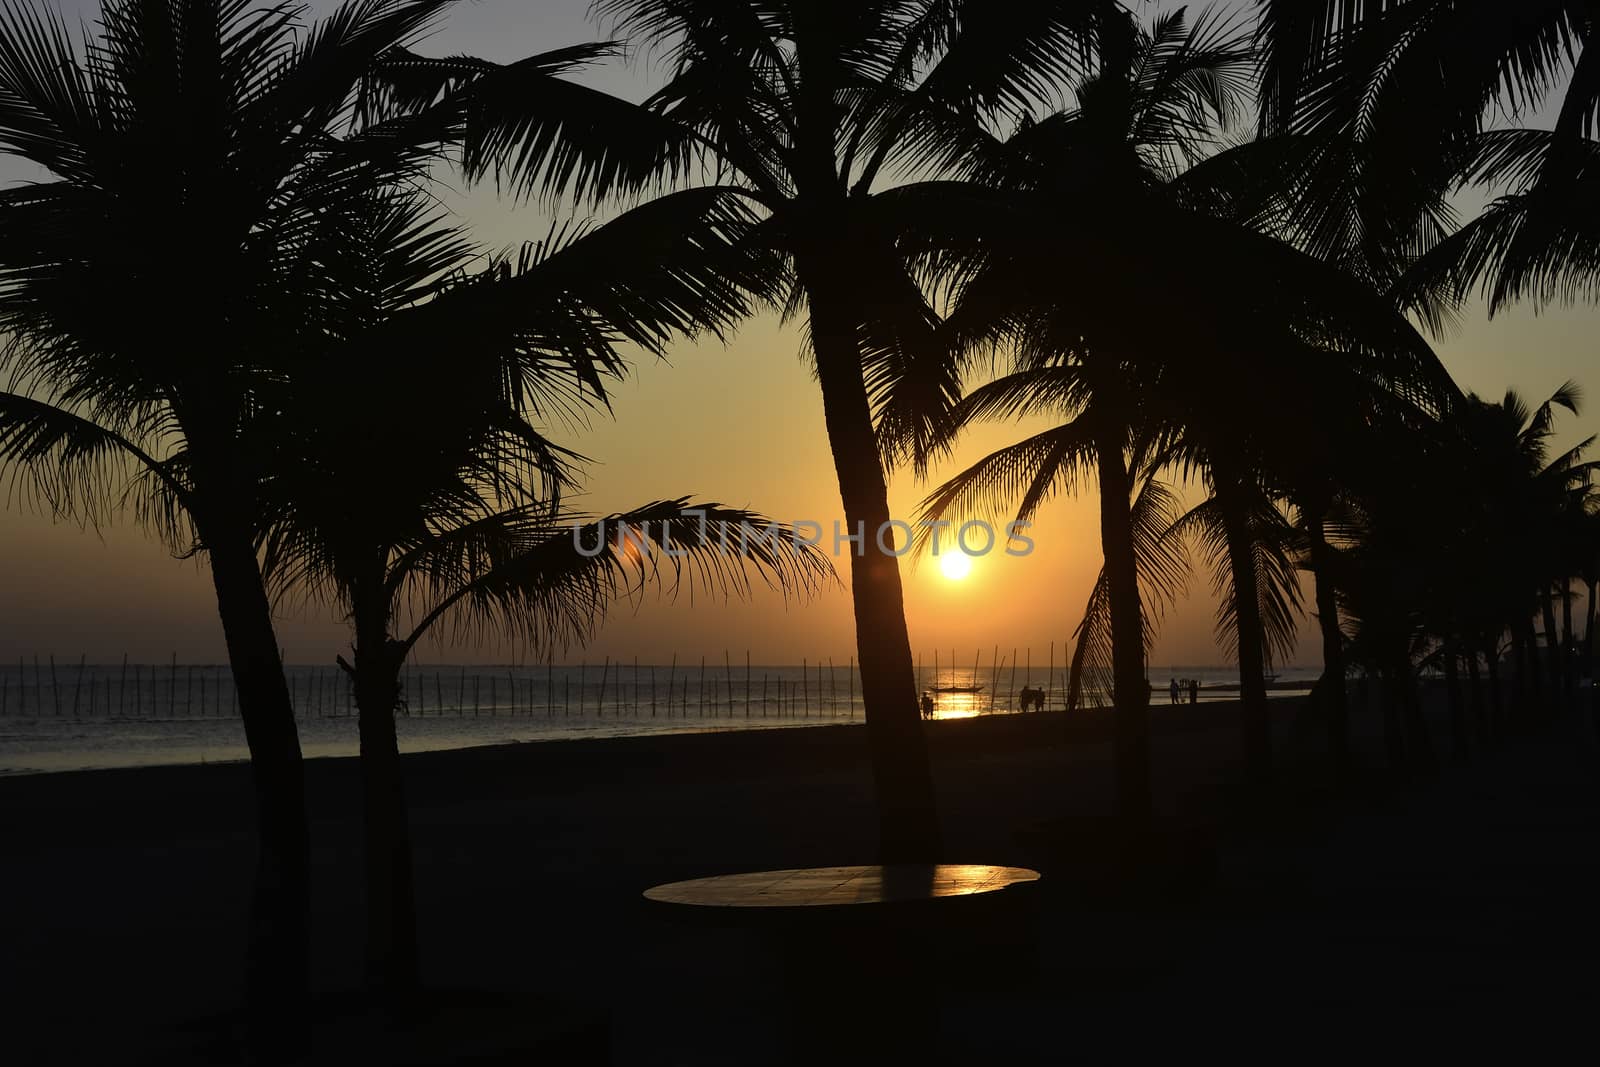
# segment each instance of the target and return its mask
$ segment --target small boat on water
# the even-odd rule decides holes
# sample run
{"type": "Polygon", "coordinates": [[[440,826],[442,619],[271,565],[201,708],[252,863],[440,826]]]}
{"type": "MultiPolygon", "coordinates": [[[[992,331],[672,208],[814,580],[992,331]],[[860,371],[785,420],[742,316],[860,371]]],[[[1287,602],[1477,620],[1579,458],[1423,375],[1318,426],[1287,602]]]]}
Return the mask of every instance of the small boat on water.
{"type": "Polygon", "coordinates": [[[975,694],[981,692],[985,687],[981,684],[960,686],[955,685],[949,686],[932,686],[929,691],[938,694],[975,694]]]}

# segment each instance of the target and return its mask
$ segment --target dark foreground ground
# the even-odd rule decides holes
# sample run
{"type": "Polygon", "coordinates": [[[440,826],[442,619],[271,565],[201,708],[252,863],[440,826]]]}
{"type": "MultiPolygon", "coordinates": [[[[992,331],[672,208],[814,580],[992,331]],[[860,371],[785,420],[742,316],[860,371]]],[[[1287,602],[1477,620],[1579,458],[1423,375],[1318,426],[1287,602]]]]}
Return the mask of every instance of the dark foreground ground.
{"type": "MultiPolygon", "coordinates": [[[[1153,873],[1129,883],[1111,847],[1109,754],[1099,719],[1051,714],[934,724],[932,738],[949,861],[1031,866],[1044,873],[1036,930],[1039,970],[971,981],[983,961],[924,975],[926,1004],[937,1008],[937,1062],[1064,1063],[1116,1055],[1292,1060],[1497,1052],[1521,1062],[1588,1057],[1600,1018],[1600,788],[1600,757],[1587,713],[1562,717],[1497,749],[1407,783],[1390,780],[1369,740],[1357,782],[1334,791],[1320,772],[1321,739],[1297,702],[1278,702],[1280,774],[1272,802],[1247,804],[1236,786],[1234,707],[1155,708],[1160,845],[1153,873]]],[[[740,972],[739,948],[712,934],[663,926],[638,895],[654,883],[731,871],[872,862],[875,825],[860,726],[530,745],[407,756],[416,841],[425,974],[431,986],[515,992],[531,1017],[589,1020],[616,1063],[759,1063],[777,1060],[783,1039],[762,1037],[767,1010],[787,995],[759,965],[740,972]]],[[[252,849],[248,769],[215,766],[65,774],[0,780],[0,1057],[10,1064],[207,1061],[226,1057],[202,1044],[192,1025],[237,1003],[252,849]]],[[[315,868],[315,984],[328,991],[357,985],[361,955],[358,779],[354,760],[316,760],[308,767],[315,868]]],[[[811,1012],[881,992],[845,967],[817,976],[811,1012]]],[[[844,1044],[820,1062],[860,1062],[844,1044]]],[[[534,1062],[577,1062],[568,1052],[534,1062]]]]}

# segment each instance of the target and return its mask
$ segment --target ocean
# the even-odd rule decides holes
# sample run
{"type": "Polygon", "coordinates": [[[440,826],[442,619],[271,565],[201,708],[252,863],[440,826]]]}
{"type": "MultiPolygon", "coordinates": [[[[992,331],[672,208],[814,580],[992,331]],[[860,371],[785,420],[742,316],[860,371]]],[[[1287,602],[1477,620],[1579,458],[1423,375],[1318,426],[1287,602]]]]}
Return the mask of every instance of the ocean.
{"type": "MultiPolygon", "coordinates": [[[[787,728],[863,721],[859,676],[849,663],[809,662],[798,665],[725,664],[696,658],[693,662],[517,666],[420,665],[406,668],[398,727],[400,749],[409,752],[522,742],[743,729],[787,728]]],[[[199,664],[42,664],[29,660],[0,667],[0,775],[245,760],[248,753],[227,666],[199,664]]],[[[1003,663],[999,666],[919,668],[918,688],[933,698],[935,719],[1016,713],[1022,688],[1043,689],[1049,709],[1065,707],[1065,666],[1003,663]],[[938,692],[977,686],[976,692],[938,692]]],[[[306,757],[356,755],[359,743],[354,707],[341,669],[297,664],[286,668],[306,757]]],[[[1170,678],[1198,679],[1202,701],[1234,698],[1237,675],[1228,667],[1152,666],[1148,671],[1155,703],[1166,703],[1170,678]]],[[[1273,696],[1304,694],[1319,672],[1314,668],[1282,668],[1272,688],[1273,696]]]]}

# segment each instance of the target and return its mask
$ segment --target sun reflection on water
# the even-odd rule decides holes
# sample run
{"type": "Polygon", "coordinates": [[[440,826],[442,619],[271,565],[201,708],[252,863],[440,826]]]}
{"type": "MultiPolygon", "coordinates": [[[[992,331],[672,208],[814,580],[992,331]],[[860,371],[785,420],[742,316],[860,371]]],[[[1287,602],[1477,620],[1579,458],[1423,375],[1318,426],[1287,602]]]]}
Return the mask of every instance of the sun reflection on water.
{"type": "Polygon", "coordinates": [[[987,709],[987,697],[982,693],[970,693],[928,692],[934,703],[933,718],[938,720],[976,717],[987,709]]]}

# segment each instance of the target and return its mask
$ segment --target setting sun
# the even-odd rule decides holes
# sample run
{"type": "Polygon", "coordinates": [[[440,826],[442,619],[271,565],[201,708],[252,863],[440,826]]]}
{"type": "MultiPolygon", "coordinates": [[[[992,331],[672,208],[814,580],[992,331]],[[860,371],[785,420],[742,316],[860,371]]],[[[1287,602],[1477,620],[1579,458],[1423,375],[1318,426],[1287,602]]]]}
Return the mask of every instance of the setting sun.
{"type": "Polygon", "coordinates": [[[958,550],[940,556],[940,567],[943,575],[947,580],[958,581],[964,579],[970,574],[972,565],[970,556],[958,550]]]}

